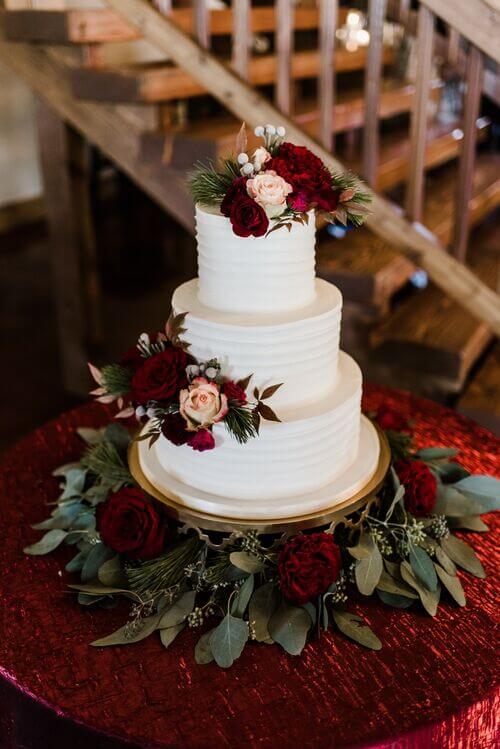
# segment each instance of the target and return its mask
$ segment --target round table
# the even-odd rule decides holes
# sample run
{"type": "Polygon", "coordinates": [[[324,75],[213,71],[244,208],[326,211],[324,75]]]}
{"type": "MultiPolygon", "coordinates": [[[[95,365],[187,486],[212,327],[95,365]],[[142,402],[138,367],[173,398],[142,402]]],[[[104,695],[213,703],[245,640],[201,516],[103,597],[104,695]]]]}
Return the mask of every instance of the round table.
{"type": "MultiPolygon", "coordinates": [[[[1,538],[0,547],[0,745],[8,749],[68,749],[117,749],[121,747],[260,747],[330,747],[334,746],[476,748],[498,745],[495,727],[496,668],[494,630],[495,550],[499,541],[499,520],[489,516],[490,533],[467,535],[489,574],[485,581],[461,574],[468,605],[462,610],[446,600],[433,621],[421,610],[398,611],[369,598],[353,604],[383,640],[381,652],[367,651],[331,631],[307,645],[301,657],[289,657],[277,646],[249,646],[229,671],[213,665],[197,666],[192,652],[201,632],[188,629],[165,651],[156,635],[134,646],[94,650],[88,643],[122,625],[126,615],[126,602],[111,610],[80,608],[67,588],[70,577],[63,569],[72,552],[66,546],[46,557],[24,557],[21,548],[40,537],[29,525],[47,517],[47,503],[55,499],[59,489],[50,471],[79,457],[83,446],[74,429],[79,426],[100,426],[110,421],[110,411],[94,402],[69,412],[35,431],[7,452],[0,464],[1,538]]],[[[452,411],[406,393],[366,385],[364,409],[375,410],[383,403],[398,408],[413,421],[417,444],[457,446],[461,462],[471,471],[500,475],[499,441],[489,432],[452,411]]]]}

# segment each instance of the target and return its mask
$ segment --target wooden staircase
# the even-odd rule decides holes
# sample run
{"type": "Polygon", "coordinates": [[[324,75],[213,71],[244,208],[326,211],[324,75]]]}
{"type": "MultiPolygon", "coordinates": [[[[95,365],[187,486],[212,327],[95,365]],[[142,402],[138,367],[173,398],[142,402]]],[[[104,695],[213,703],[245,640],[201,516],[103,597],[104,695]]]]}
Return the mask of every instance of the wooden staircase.
{"type": "MultiPolygon", "coordinates": [[[[186,175],[193,163],[230,152],[240,121],[223,110],[197,78],[170,60],[169,55],[141,36],[137,28],[110,7],[92,7],[72,1],[54,10],[52,0],[36,0],[28,10],[20,0],[5,0],[6,10],[0,13],[0,58],[13,67],[57,115],[99,148],[189,231],[194,231],[192,206],[185,189],[186,175]]],[[[172,7],[168,16],[181,30],[194,36],[203,48],[211,47],[255,87],[274,92],[279,105],[306,134],[333,143],[340,161],[369,177],[374,189],[400,204],[405,202],[405,186],[415,166],[415,139],[410,127],[410,113],[422,111],[418,65],[417,84],[401,76],[399,42],[405,21],[395,29],[389,42],[383,36],[379,16],[369,20],[370,46],[337,44],[334,55],[331,41],[319,49],[316,34],[322,30],[326,1],[298,3],[293,15],[293,28],[284,3],[247,8],[244,1],[234,0],[233,9],[210,10],[204,1],[190,7],[172,7]],[[246,18],[250,31],[266,41],[262,51],[251,54],[249,41],[237,36],[246,18]],[[327,112],[321,95],[334,70],[336,96],[327,112]],[[371,169],[366,153],[374,149],[371,169]]],[[[459,392],[492,338],[489,328],[434,286],[418,291],[407,285],[416,267],[415,258],[402,254],[382,236],[376,236],[367,228],[333,239],[323,227],[318,237],[318,273],[340,286],[344,296],[369,323],[368,338],[377,358],[394,361],[414,374],[415,387],[428,373],[444,393],[459,392]],[[398,303],[402,289],[407,299],[398,303]]],[[[471,136],[466,114],[450,121],[440,117],[445,86],[436,66],[425,79],[425,136],[419,169],[427,176],[425,208],[418,222],[426,227],[423,237],[433,236],[445,246],[453,242],[455,228],[454,195],[458,178],[456,161],[471,136]]],[[[480,224],[500,205],[499,158],[486,152],[476,160],[472,193],[467,201],[470,228],[480,224]]],[[[496,288],[497,254],[482,253],[470,257],[470,266],[491,288],[496,288]]],[[[67,336],[85,338],[84,313],[67,316],[63,299],[75,293],[66,286],[61,305],[61,329],[74,326],[67,336]]],[[[491,130],[488,118],[474,116],[474,143],[486,149],[491,130]]],[[[66,383],[73,389],[84,348],[79,349],[67,371],[66,383]]],[[[348,5],[338,8],[337,28],[346,28],[350,11],[348,5]]],[[[440,53],[448,42],[441,32],[435,34],[440,53]]]]}

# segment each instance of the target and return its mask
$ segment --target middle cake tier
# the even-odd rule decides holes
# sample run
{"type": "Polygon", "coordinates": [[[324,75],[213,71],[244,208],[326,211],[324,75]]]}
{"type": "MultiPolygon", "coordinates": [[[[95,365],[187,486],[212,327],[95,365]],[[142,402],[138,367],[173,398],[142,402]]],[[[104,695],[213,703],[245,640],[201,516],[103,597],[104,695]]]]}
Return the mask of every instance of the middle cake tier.
{"type": "Polygon", "coordinates": [[[298,310],[267,315],[233,314],[217,311],[202,304],[198,297],[198,280],[194,279],[178,287],[172,298],[172,307],[175,314],[188,313],[184,325],[186,331],[181,338],[189,344],[189,352],[201,362],[217,357],[222,366],[224,374],[236,380],[252,375],[251,387],[262,389],[270,385],[284,383],[269,403],[281,419],[290,410],[322,399],[334,390],[338,377],[338,363],[342,297],[337,288],[326,281],[316,279],[316,297],[313,303],[298,310]]]}

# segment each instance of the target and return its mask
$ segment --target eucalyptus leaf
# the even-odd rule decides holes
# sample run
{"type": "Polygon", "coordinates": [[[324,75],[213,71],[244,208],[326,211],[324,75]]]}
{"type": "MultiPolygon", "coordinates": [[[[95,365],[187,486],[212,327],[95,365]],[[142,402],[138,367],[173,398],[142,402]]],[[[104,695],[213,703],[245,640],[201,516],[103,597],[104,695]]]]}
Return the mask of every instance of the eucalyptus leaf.
{"type": "Polygon", "coordinates": [[[433,511],[437,514],[449,517],[457,517],[476,514],[479,512],[477,503],[459,491],[453,485],[441,484],[437,487],[436,499],[436,503],[433,511]]]}
{"type": "Polygon", "coordinates": [[[479,578],[485,578],[486,574],[480,561],[471,547],[461,540],[451,534],[442,540],[441,545],[445,553],[459,566],[479,578]]]}
{"type": "Polygon", "coordinates": [[[321,609],[321,624],[325,632],[328,628],[329,624],[329,619],[328,610],[325,602],[321,599],[320,598],[321,604],[320,603],[321,609]]]}
{"type": "Polygon", "coordinates": [[[123,452],[127,450],[131,440],[130,432],[121,424],[117,422],[113,422],[107,426],[105,430],[105,439],[111,442],[118,450],[123,452]]]}
{"type": "Polygon", "coordinates": [[[294,606],[283,600],[280,604],[269,620],[268,628],[271,637],[276,642],[287,652],[292,655],[296,655],[300,654],[304,647],[306,642],[308,633],[312,623],[311,619],[308,613],[304,608],[294,606]]]}
{"type": "Polygon", "coordinates": [[[159,618],[158,615],[154,615],[128,623],[106,637],[94,641],[91,644],[96,647],[102,647],[120,645],[126,645],[138,642],[150,636],[157,628],[159,618]]]}
{"type": "Polygon", "coordinates": [[[197,664],[202,665],[212,662],[214,658],[210,644],[210,639],[214,631],[213,629],[212,629],[202,635],[195,646],[195,660],[197,664]]]}
{"type": "Polygon", "coordinates": [[[397,488],[393,499],[388,509],[386,516],[387,522],[391,518],[396,507],[399,503],[403,507],[403,501],[405,493],[404,486],[400,484],[397,488]]]}
{"type": "Polygon", "coordinates": [[[89,445],[93,445],[98,443],[102,441],[104,437],[104,433],[102,429],[96,429],[84,427],[81,427],[76,430],[81,439],[85,441],[89,445]]]}
{"type": "Polygon", "coordinates": [[[98,576],[98,571],[102,564],[114,556],[115,552],[110,549],[101,542],[92,547],[86,559],[81,572],[81,578],[83,582],[88,582],[94,579],[98,576]]]}
{"type": "Polygon", "coordinates": [[[45,555],[55,550],[67,536],[67,531],[60,529],[51,529],[37,542],[24,548],[24,553],[31,555],[45,555]]]}
{"type": "Polygon", "coordinates": [[[457,481],[470,475],[468,471],[460,465],[454,462],[446,462],[438,465],[437,468],[438,473],[441,480],[447,483],[452,483],[457,481]]]}
{"type": "MultiPolygon", "coordinates": [[[[377,593],[382,602],[392,607],[401,609],[405,609],[410,607],[413,603],[414,599],[400,595],[388,592],[377,587],[377,593]]],[[[418,596],[415,596],[415,599],[418,599],[418,596]]]]}
{"type": "Polygon", "coordinates": [[[360,560],[370,557],[373,551],[375,544],[372,537],[370,533],[366,532],[361,532],[360,539],[359,537],[358,544],[354,547],[348,547],[348,551],[355,559],[360,560]]]}
{"type": "Polygon", "coordinates": [[[40,523],[31,526],[34,530],[39,530],[60,529],[67,530],[82,510],[84,506],[78,501],[74,502],[66,503],[58,507],[51,517],[40,523]]]}
{"type": "MultiPolygon", "coordinates": [[[[309,602],[305,604],[304,603],[303,607],[308,613],[311,619],[313,627],[314,625],[315,627],[317,620],[317,608],[313,603],[309,602]]],[[[323,597],[323,602],[324,602],[326,598],[326,594],[324,598],[323,597]]]]}
{"type": "Polygon", "coordinates": [[[106,598],[102,596],[95,596],[87,594],[83,592],[79,592],[77,600],[80,605],[87,606],[91,606],[102,603],[106,598]]]}
{"type": "Polygon", "coordinates": [[[85,593],[86,595],[93,596],[103,596],[117,594],[132,594],[127,588],[118,588],[111,586],[102,585],[98,583],[88,583],[86,584],[69,584],[68,586],[70,589],[85,593]]]}
{"type": "Polygon", "coordinates": [[[466,598],[460,581],[457,576],[449,575],[440,565],[436,564],[435,566],[437,574],[441,582],[451,595],[458,605],[462,607],[466,605],[466,598]]]}
{"type": "Polygon", "coordinates": [[[384,565],[388,573],[396,580],[401,581],[400,566],[399,562],[392,562],[384,558],[384,565]]]}
{"type": "Polygon", "coordinates": [[[454,457],[456,456],[458,451],[454,448],[444,447],[432,447],[430,448],[425,448],[420,450],[416,453],[416,457],[424,461],[442,460],[443,459],[454,457]]]}
{"type": "Polygon", "coordinates": [[[381,642],[368,626],[363,622],[359,616],[341,609],[333,609],[332,615],[339,630],[345,635],[356,642],[368,648],[376,650],[380,650],[382,646],[381,642]]]}
{"type": "Polygon", "coordinates": [[[238,551],[230,553],[230,560],[233,565],[244,572],[251,573],[258,573],[264,569],[264,563],[255,555],[245,551],[238,551]]]}
{"type": "Polygon", "coordinates": [[[384,570],[383,570],[376,588],[378,592],[382,591],[391,595],[401,596],[410,599],[418,599],[418,596],[411,587],[401,581],[395,579],[384,570]]]}
{"type": "Polygon", "coordinates": [[[375,589],[380,579],[383,568],[383,561],[382,556],[376,544],[372,542],[372,550],[368,557],[357,560],[355,566],[355,577],[358,590],[364,595],[371,595],[375,589]]]}
{"type": "Polygon", "coordinates": [[[64,490],[61,496],[61,499],[66,499],[81,495],[83,491],[87,472],[86,469],[78,468],[73,468],[65,473],[65,483],[64,490]]]}
{"type": "Polygon", "coordinates": [[[438,585],[435,591],[431,591],[422,584],[415,576],[409,563],[404,560],[401,564],[401,574],[404,581],[409,585],[416,590],[419,595],[420,600],[425,610],[432,616],[436,616],[440,595],[440,586],[438,585]]]}
{"type": "Polygon", "coordinates": [[[253,623],[255,635],[255,639],[259,642],[269,642],[271,639],[268,628],[269,619],[277,608],[279,603],[279,594],[275,584],[270,581],[255,590],[250,600],[249,607],[249,621],[253,623]]]}
{"type": "Polygon", "coordinates": [[[450,526],[454,528],[460,529],[460,528],[476,532],[485,532],[489,530],[489,526],[485,523],[479,515],[471,515],[469,516],[459,517],[451,519],[450,526]]]}
{"type": "Polygon", "coordinates": [[[437,544],[434,551],[437,561],[446,572],[450,575],[456,575],[457,569],[454,563],[444,551],[441,546],[437,544]]]}
{"type": "Polygon", "coordinates": [[[119,587],[125,587],[128,583],[126,575],[122,567],[119,555],[115,555],[115,556],[107,560],[99,567],[97,575],[100,582],[104,585],[119,587]]]}
{"type": "Polygon", "coordinates": [[[481,514],[500,509],[500,480],[491,476],[483,475],[471,475],[455,483],[455,488],[459,491],[475,499],[481,505],[482,509],[478,510],[475,514],[481,514]]]}
{"type": "Polygon", "coordinates": [[[412,546],[409,553],[409,559],[412,570],[417,579],[430,591],[435,591],[437,587],[437,577],[432,560],[427,552],[423,549],[417,546],[412,546]]]}
{"type": "Polygon", "coordinates": [[[185,627],[185,623],[180,623],[180,624],[160,630],[160,638],[163,645],[166,649],[170,646],[177,636],[185,627]]]}
{"type": "Polygon", "coordinates": [[[67,563],[65,567],[66,571],[71,573],[80,571],[83,567],[87,555],[87,551],[86,553],[81,551],[67,563]]]}
{"type": "Polygon", "coordinates": [[[196,591],[187,591],[164,612],[161,616],[158,626],[159,629],[168,628],[183,623],[193,610],[196,596],[196,591]]]}
{"type": "Polygon", "coordinates": [[[234,600],[231,608],[231,612],[233,616],[242,618],[248,605],[254,589],[254,575],[249,575],[244,582],[234,600]]]}
{"type": "Polygon", "coordinates": [[[249,637],[249,630],[247,622],[230,614],[226,614],[224,618],[211,634],[209,644],[215,660],[220,667],[227,668],[231,666],[236,659],[240,656],[249,637]]]}

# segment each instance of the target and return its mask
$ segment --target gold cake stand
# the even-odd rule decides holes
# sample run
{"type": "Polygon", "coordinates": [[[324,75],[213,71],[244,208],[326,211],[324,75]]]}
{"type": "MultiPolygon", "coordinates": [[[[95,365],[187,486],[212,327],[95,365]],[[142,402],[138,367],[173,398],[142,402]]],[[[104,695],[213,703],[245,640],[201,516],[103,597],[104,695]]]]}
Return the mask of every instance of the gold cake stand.
{"type": "Polygon", "coordinates": [[[252,529],[261,534],[272,534],[295,533],[299,531],[335,524],[342,520],[348,515],[364,506],[373,499],[383,484],[390,465],[391,453],[385,434],[375,425],[380,444],[379,460],[375,473],[365,486],[353,496],[336,504],[333,496],[331,506],[316,513],[286,518],[260,520],[252,519],[234,519],[200,512],[186,507],[174,493],[164,493],[152,485],[141,469],[139,458],[139,444],[136,440],[131,443],[128,454],[129,468],[133,477],[145,492],[163,503],[167,514],[176,521],[199,532],[201,531],[238,534],[252,529]]]}

